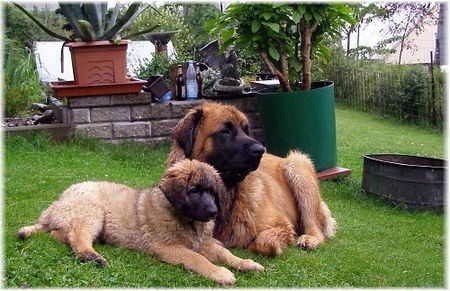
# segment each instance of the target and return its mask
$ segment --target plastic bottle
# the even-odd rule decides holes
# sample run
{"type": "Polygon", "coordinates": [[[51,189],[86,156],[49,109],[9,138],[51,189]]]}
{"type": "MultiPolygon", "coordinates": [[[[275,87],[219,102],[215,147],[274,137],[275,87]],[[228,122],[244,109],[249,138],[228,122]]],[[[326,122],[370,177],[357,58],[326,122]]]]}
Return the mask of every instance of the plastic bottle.
{"type": "Polygon", "coordinates": [[[196,74],[193,62],[191,59],[188,63],[188,66],[186,76],[186,95],[187,99],[196,99],[198,96],[198,85],[196,79],[196,74]]]}

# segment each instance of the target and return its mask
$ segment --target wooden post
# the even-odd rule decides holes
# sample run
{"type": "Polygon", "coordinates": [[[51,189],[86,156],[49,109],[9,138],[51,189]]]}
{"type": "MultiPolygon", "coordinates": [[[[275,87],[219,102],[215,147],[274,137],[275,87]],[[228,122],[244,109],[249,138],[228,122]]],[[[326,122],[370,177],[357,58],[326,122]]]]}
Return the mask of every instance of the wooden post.
{"type": "Polygon", "coordinates": [[[431,124],[434,126],[436,126],[436,115],[435,98],[435,86],[433,70],[434,65],[433,58],[433,51],[430,51],[430,64],[431,84],[431,124]]]}

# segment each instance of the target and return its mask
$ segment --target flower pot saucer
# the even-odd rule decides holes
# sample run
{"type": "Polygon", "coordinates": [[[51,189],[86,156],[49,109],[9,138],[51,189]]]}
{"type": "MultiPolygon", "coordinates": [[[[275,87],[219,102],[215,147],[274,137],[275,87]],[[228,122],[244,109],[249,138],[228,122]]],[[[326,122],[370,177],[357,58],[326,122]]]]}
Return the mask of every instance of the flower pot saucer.
{"type": "Polygon", "coordinates": [[[69,97],[92,96],[104,95],[123,94],[136,94],[140,92],[143,85],[146,81],[135,78],[127,79],[126,82],[117,83],[97,84],[81,85],[77,84],[73,81],[67,81],[51,82],[49,86],[53,91],[53,96],[58,98],[63,97],[69,97]]]}

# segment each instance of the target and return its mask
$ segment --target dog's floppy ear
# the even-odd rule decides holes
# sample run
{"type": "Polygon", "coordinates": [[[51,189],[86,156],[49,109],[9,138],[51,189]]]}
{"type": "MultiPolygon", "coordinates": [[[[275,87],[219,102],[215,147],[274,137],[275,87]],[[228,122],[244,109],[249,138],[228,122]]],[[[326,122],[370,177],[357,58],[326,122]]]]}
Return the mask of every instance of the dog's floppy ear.
{"type": "Polygon", "coordinates": [[[183,151],[186,158],[192,158],[192,152],[195,141],[196,131],[199,124],[203,116],[203,112],[200,106],[196,108],[191,109],[187,115],[182,119],[178,123],[174,129],[172,134],[172,138],[183,151]]]}
{"type": "Polygon", "coordinates": [[[184,179],[180,178],[179,174],[171,169],[169,169],[161,180],[159,186],[160,189],[164,194],[169,201],[174,207],[174,208],[179,209],[184,203],[186,199],[186,191],[187,183],[184,179]]]}

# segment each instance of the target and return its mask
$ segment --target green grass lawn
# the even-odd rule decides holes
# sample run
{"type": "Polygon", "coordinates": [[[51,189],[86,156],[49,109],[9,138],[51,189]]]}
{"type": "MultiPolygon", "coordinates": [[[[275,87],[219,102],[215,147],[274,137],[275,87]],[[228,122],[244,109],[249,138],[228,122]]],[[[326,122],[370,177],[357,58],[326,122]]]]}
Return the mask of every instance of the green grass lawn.
{"type": "MultiPolygon", "coordinates": [[[[254,259],[265,266],[265,272],[261,274],[235,272],[238,287],[444,287],[445,253],[444,215],[424,212],[409,212],[387,205],[361,192],[362,156],[367,153],[402,153],[438,157],[444,157],[444,134],[433,133],[385,119],[354,111],[338,106],[337,111],[338,153],[339,166],[352,168],[352,175],[344,180],[321,182],[322,192],[339,225],[336,237],[326,243],[315,251],[303,251],[293,246],[276,258],[267,258],[237,248],[231,251],[237,255],[254,259]]],[[[216,287],[217,285],[178,266],[168,265],[144,254],[122,248],[97,244],[95,248],[109,260],[109,268],[102,269],[91,263],[83,263],[76,259],[68,247],[57,242],[47,234],[40,234],[21,242],[15,234],[21,226],[34,223],[42,210],[58,197],[60,192],[73,183],[88,180],[106,180],[124,183],[138,187],[153,185],[157,182],[164,168],[164,161],[168,151],[168,146],[149,150],[146,146],[132,144],[112,145],[94,141],[78,139],[67,145],[54,145],[41,135],[31,139],[7,138],[5,142],[4,202],[4,287],[18,287],[24,284],[31,287],[216,287]]]]}

